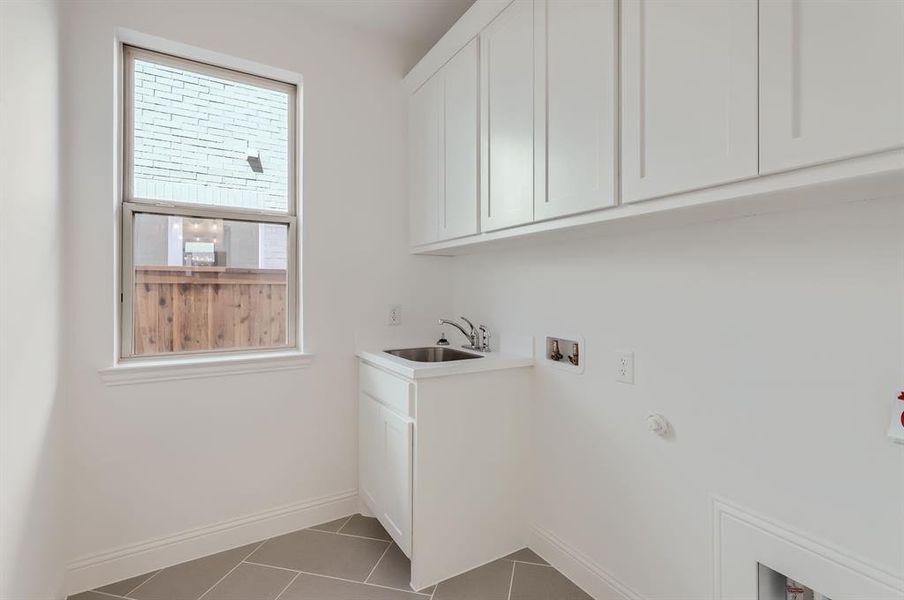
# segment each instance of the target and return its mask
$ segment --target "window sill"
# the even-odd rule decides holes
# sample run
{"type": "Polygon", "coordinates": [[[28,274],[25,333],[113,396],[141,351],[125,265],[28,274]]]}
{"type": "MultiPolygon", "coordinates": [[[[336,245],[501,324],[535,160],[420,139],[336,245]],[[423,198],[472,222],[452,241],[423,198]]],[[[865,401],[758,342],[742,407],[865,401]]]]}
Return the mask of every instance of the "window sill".
{"type": "Polygon", "coordinates": [[[296,351],[245,353],[223,356],[187,357],[147,359],[138,359],[120,362],[112,367],[99,369],[98,372],[104,383],[110,386],[211,377],[230,375],[289,370],[306,367],[312,363],[314,355],[296,351]]]}

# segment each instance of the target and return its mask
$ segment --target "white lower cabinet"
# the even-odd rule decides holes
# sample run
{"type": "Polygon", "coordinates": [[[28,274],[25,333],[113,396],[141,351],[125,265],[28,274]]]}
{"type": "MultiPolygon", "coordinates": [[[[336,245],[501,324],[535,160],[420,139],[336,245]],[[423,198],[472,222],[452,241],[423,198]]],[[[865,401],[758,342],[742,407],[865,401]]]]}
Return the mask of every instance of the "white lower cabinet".
{"type": "Polygon", "coordinates": [[[409,417],[401,415],[385,407],[381,407],[380,415],[381,435],[375,450],[380,453],[379,465],[381,470],[380,477],[384,483],[379,507],[380,513],[378,518],[406,555],[411,556],[412,494],[412,470],[413,422],[409,417]]]}
{"type": "Polygon", "coordinates": [[[399,411],[400,406],[407,407],[410,395],[410,385],[404,381],[362,364],[359,369],[359,496],[407,556],[411,556],[413,419],[399,411]]]}
{"type": "Polygon", "coordinates": [[[376,517],[411,561],[411,585],[416,591],[511,553],[524,545],[527,524],[524,518],[526,436],[530,373],[527,368],[511,368],[455,375],[425,377],[412,380],[362,360],[359,364],[359,497],[369,513],[376,517]]]}
{"type": "Polygon", "coordinates": [[[379,443],[381,432],[381,406],[379,402],[365,393],[359,392],[359,419],[359,495],[372,511],[379,505],[380,491],[381,467],[380,463],[381,453],[376,451],[379,447],[379,443]]]}

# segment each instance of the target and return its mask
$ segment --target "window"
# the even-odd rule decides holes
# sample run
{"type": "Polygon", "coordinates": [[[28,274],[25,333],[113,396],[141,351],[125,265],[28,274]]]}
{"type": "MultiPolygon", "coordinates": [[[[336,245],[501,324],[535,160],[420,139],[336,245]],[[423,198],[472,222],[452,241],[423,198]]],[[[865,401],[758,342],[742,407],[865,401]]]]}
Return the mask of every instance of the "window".
{"type": "Polygon", "coordinates": [[[122,357],[136,357],[295,347],[298,309],[295,146],[296,86],[128,46],[124,50],[124,112],[122,226],[122,357]]]}

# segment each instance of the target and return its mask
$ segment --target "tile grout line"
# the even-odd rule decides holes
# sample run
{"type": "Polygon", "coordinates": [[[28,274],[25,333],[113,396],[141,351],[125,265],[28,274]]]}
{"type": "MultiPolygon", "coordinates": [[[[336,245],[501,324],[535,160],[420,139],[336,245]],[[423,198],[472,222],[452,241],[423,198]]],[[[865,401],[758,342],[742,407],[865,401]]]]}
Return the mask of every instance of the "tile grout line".
{"type": "Polygon", "coordinates": [[[286,571],[292,572],[298,574],[304,573],[297,570],[279,566],[262,563],[252,561],[244,560],[242,563],[255,566],[264,567],[286,571]]]}
{"type": "Polygon", "coordinates": [[[320,530],[312,528],[308,528],[307,530],[314,531],[321,533],[327,533],[342,536],[355,538],[372,540],[385,542],[392,541],[391,539],[379,538],[349,533],[347,533],[340,531],[332,531],[320,530]]]}
{"type": "Polygon", "coordinates": [[[392,543],[389,543],[386,548],[377,561],[365,579],[363,583],[368,583],[369,578],[373,575],[379,565],[392,546],[392,543]]]}
{"type": "Polygon", "coordinates": [[[267,540],[264,540],[259,543],[241,560],[237,564],[218,580],[209,588],[196,599],[201,600],[205,596],[220,583],[224,580],[242,564],[244,563],[244,561],[257,551],[267,540]]]}
{"type": "Polygon", "coordinates": [[[325,533],[332,533],[333,535],[337,535],[347,537],[377,541],[386,542],[390,542],[391,540],[370,537],[353,534],[337,532],[320,532],[325,533]]]}
{"type": "Polygon", "coordinates": [[[507,600],[511,600],[511,596],[512,592],[515,570],[517,563],[516,561],[511,561],[513,562],[512,566],[512,570],[507,598],[507,600]]]}
{"type": "MultiPolygon", "coordinates": [[[[153,579],[168,567],[160,569],[153,574],[130,591],[126,595],[127,598],[133,593],[153,579]]],[[[97,591],[96,589],[92,591],[97,591]]]]}
{"type": "Polygon", "coordinates": [[[132,588],[124,594],[124,597],[128,597],[130,594],[136,590],[142,585],[158,574],[158,573],[164,569],[158,569],[149,577],[137,585],[132,588]]]}
{"type": "Polygon", "coordinates": [[[300,571],[300,573],[312,576],[325,578],[374,587],[399,592],[414,594],[425,597],[428,595],[417,592],[398,589],[378,584],[357,581],[326,575],[309,572],[300,571]]]}
{"type": "Polygon", "coordinates": [[[274,599],[275,600],[279,600],[279,599],[293,583],[297,580],[301,573],[299,572],[300,573],[296,573],[288,583],[280,592],[274,599]]]}
{"type": "Polygon", "coordinates": [[[354,514],[349,515],[339,528],[334,532],[330,532],[333,533],[339,533],[350,522],[357,513],[352,513],[354,514]]]}
{"type": "Polygon", "coordinates": [[[359,581],[333,576],[304,571],[260,563],[252,562],[247,560],[243,563],[257,566],[274,568],[297,573],[298,574],[303,574],[315,577],[319,577],[356,584],[370,586],[393,591],[418,595],[430,599],[429,595],[420,592],[403,590],[383,585],[359,581]]]}
{"type": "Polygon", "coordinates": [[[304,529],[326,533],[330,533],[337,534],[341,529],[345,527],[348,523],[355,515],[353,514],[346,517],[344,517],[345,520],[336,531],[334,531],[327,529],[320,529],[318,528],[328,523],[325,523],[317,525],[306,528],[304,529]]]}
{"type": "Polygon", "coordinates": [[[514,563],[526,564],[527,565],[544,567],[553,568],[551,564],[544,564],[533,562],[519,560],[509,559],[503,559],[505,560],[509,560],[514,563]]]}
{"type": "Polygon", "coordinates": [[[379,541],[387,541],[392,542],[391,537],[389,540],[380,538],[376,538],[367,536],[349,533],[345,533],[342,531],[354,517],[359,515],[364,518],[376,518],[372,517],[364,517],[360,513],[356,513],[349,516],[339,529],[335,531],[320,530],[312,528],[307,528],[315,531],[319,531],[325,533],[331,533],[337,535],[379,541]]]}
{"type": "Polygon", "coordinates": [[[94,593],[98,594],[112,598],[120,599],[124,600],[128,600],[125,596],[121,596],[97,590],[87,590],[93,593],[94,593]]]}

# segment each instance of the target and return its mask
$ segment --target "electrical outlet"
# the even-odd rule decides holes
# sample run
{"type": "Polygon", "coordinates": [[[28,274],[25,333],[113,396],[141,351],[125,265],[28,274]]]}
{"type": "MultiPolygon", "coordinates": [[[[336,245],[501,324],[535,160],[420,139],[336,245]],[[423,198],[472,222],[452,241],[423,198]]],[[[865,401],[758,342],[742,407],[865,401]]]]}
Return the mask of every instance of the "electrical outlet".
{"type": "Polygon", "coordinates": [[[620,352],[616,354],[616,380],[623,383],[632,384],[634,383],[634,352],[620,352]]]}
{"type": "Polygon", "coordinates": [[[401,325],[402,319],[402,305],[391,305],[389,312],[388,324],[391,326],[397,326],[401,325]]]}

